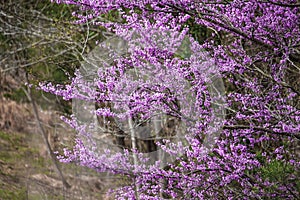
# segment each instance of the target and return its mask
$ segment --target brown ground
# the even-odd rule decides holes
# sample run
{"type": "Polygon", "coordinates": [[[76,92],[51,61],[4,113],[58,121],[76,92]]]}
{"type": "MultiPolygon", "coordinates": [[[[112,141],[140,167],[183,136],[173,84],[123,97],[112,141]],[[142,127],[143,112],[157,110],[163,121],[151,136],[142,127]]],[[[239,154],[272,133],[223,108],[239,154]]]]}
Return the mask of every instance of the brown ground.
{"type": "MultiPolygon", "coordinates": [[[[16,200],[25,199],[35,200],[46,199],[110,199],[105,195],[108,188],[112,187],[116,182],[115,177],[109,176],[105,174],[98,174],[91,170],[71,164],[59,164],[62,168],[63,173],[71,187],[70,189],[64,188],[53,163],[51,160],[39,130],[32,112],[31,105],[25,103],[19,104],[14,101],[2,97],[0,100],[0,200],[5,200],[16,199],[16,200]]],[[[75,133],[67,125],[60,121],[59,114],[52,111],[43,111],[39,109],[40,115],[43,125],[46,130],[52,149],[60,151],[65,147],[71,147],[75,133]]]]}

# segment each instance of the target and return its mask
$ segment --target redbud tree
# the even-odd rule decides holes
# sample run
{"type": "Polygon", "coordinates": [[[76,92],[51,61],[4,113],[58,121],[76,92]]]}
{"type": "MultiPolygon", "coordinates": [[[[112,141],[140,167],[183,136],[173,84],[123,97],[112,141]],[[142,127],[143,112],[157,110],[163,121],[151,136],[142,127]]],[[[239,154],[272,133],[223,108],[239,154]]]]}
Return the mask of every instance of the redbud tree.
{"type": "Polygon", "coordinates": [[[40,84],[41,89],[62,96],[67,100],[79,100],[99,105],[90,111],[99,117],[107,119],[106,123],[102,124],[106,132],[118,137],[123,137],[121,150],[113,151],[111,146],[98,149],[99,144],[91,136],[92,127],[75,119],[76,115],[63,119],[79,132],[74,149],[65,150],[64,154],[59,156],[62,162],[74,162],[101,172],[108,172],[124,176],[131,180],[129,184],[114,190],[115,199],[267,199],[271,198],[284,199],[295,199],[299,196],[300,184],[299,180],[300,162],[299,156],[300,124],[299,86],[300,54],[300,3],[296,0],[123,0],[57,0],[56,3],[70,4],[80,8],[73,14],[78,18],[77,23],[93,24],[106,29],[122,40],[126,51],[111,48],[108,43],[102,43],[110,57],[101,63],[88,81],[82,71],[78,70],[67,85],[40,84]],[[137,146],[137,134],[134,130],[145,126],[149,121],[158,118],[175,119],[175,132],[180,140],[157,138],[158,132],[164,128],[151,127],[156,133],[154,140],[156,149],[160,148],[156,161],[150,163],[148,158],[137,146]],[[165,159],[166,155],[174,156],[172,161],[165,159]],[[178,123],[185,124],[181,128],[178,123]]]}

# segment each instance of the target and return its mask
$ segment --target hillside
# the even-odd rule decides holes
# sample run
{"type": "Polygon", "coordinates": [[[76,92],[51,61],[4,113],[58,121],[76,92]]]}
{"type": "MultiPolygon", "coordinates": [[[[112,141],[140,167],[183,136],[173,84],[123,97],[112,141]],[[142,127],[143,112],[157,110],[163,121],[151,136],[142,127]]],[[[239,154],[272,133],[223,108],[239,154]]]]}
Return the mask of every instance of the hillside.
{"type": "MultiPolygon", "coordinates": [[[[112,177],[105,174],[98,174],[90,170],[71,164],[65,164],[61,165],[64,176],[71,187],[70,189],[65,188],[60,179],[53,163],[51,160],[35,122],[31,112],[30,105],[26,104],[19,105],[14,101],[2,99],[0,105],[0,200],[14,200],[28,199],[32,200],[49,199],[107,199],[105,194],[108,188],[112,186],[112,177]]],[[[48,138],[52,147],[55,151],[60,150],[72,142],[73,133],[59,121],[58,115],[50,111],[41,111],[39,114],[49,137],[48,138]]]]}

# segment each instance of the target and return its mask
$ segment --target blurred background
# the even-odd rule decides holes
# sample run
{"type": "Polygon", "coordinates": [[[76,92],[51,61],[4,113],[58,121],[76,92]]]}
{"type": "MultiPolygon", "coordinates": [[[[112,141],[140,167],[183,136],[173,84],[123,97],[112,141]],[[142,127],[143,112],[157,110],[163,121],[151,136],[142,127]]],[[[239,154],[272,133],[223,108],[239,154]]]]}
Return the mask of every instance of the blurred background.
{"type": "Polygon", "coordinates": [[[62,164],[58,162],[53,152],[62,152],[63,148],[71,147],[74,140],[75,132],[60,120],[60,116],[71,114],[71,102],[67,102],[56,96],[37,90],[35,86],[42,81],[50,81],[54,83],[69,83],[68,74],[72,76],[75,69],[79,67],[83,55],[88,53],[95,47],[96,41],[104,39],[101,28],[85,24],[78,25],[73,23],[75,20],[71,14],[76,8],[65,5],[58,5],[46,0],[0,0],[0,200],[16,199],[107,199],[105,195],[108,189],[124,181],[121,177],[113,177],[107,174],[100,174],[88,169],[71,164],[62,164]],[[25,83],[33,84],[30,89],[25,83]]]}

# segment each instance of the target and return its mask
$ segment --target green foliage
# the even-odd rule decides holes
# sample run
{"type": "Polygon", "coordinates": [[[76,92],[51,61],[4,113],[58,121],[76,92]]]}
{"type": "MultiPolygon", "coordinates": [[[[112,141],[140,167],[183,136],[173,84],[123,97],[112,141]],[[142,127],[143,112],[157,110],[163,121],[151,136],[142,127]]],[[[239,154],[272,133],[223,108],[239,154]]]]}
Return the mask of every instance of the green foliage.
{"type": "MultiPolygon", "coordinates": [[[[113,10],[109,11],[109,12],[102,15],[100,16],[107,21],[114,22],[120,22],[124,23],[125,22],[123,18],[122,20],[121,18],[118,11],[117,10],[113,10]]],[[[130,11],[128,9],[124,9],[125,13],[126,12],[130,11]]]]}
{"type": "MultiPolygon", "coordinates": [[[[212,36],[213,31],[210,29],[204,26],[200,25],[196,23],[195,23],[194,19],[189,19],[186,23],[186,24],[189,28],[189,32],[195,40],[199,42],[201,44],[203,44],[208,38],[212,36]]],[[[220,43],[220,38],[216,38],[215,41],[217,44],[220,43]]]]}
{"type": "Polygon", "coordinates": [[[4,163],[12,165],[20,165],[20,163],[19,163],[22,159],[26,158],[29,163],[38,169],[44,169],[46,165],[46,162],[44,158],[39,156],[39,151],[36,149],[32,147],[25,145],[26,136],[21,134],[9,133],[0,131],[0,146],[1,144],[0,153],[0,158],[4,163]]]}
{"type": "MultiPolygon", "coordinates": [[[[261,168],[256,168],[250,171],[246,172],[247,176],[255,175],[256,174],[260,174],[263,179],[263,180],[267,181],[271,183],[271,187],[264,188],[269,192],[273,193],[277,191],[278,189],[277,187],[278,183],[286,185],[293,184],[296,188],[296,190],[300,191],[300,179],[296,178],[300,176],[300,172],[296,170],[294,166],[287,162],[283,160],[272,159],[271,161],[268,161],[265,156],[262,156],[261,152],[257,152],[257,156],[256,157],[261,164],[261,168]]],[[[257,188],[253,186],[253,192],[259,192],[257,188]]],[[[281,199],[279,198],[273,198],[276,199],[281,199]]]]}
{"type": "MultiPolygon", "coordinates": [[[[4,140],[2,141],[7,142],[14,146],[17,146],[22,145],[22,141],[24,140],[24,137],[22,137],[19,135],[12,133],[8,133],[1,131],[0,132],[0,140],[4,140]]],[[[2,144],[1,146],[3,147],[2,144]]]]}
{"type": "Polygon", "coordinates": [[[14,101],[19,102],[17,103],[27,101],[27,97],[22,88],[18,88],[18,89],[13,90],[9,93],[4,93],[3,96],[14,101]]]}
{"type": "MultiPolygon", "coordinates": [[[[26,189],[24,188],[18,189],[14,189],[12,192],[12,188],[1,188],[0,186],[0,199],[7,200],[25,200],[26,198],[26,189]]],[[[1,183],[0,185],[1,187],[1,183]]]]}
{"type": "Polygon", "coordinates": [[[16,174],[10,174],[9,170],[13,170],[17,165],[21,165],[20,161],[25,158],[29,158],[28,155],[32,153],[30,148],[25,146],[23,142],[25,138],[20,135],[12,133],[8,133],[0,131],[0,199],[6,200],[21,200],[26,199],[26,188],[17,185],[18,179],[16,174]],[[12,167],[8,167],[8,170],[3,167],[7,165],[12,167]]]}
{"type": "Polygon", "coordinates": [[[68,80],[68,75],[67,77],[66,72],[69,73],[73,73],[73,69],[71,69],[67,67],[61,67],[58,65],[50,65],[46,66],[42,64],[40,64],[29,68],[28,73],[34,77],[36,77],[35,78],[34,82],[37,83],[40,81],[50,81],[54,83],[55,84],[62,84],[67,82],[68,80]]]}
{"type": "Polygon", "coordinates": [[[273,160],[269,163],[267,163],[260,169],[263,178],[272,181],[278,181],[282,182],[285,181],[285,180],[289,174],[294,173],[295,171],[293,166],[280,160],[273,160]]]}

